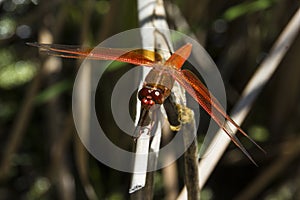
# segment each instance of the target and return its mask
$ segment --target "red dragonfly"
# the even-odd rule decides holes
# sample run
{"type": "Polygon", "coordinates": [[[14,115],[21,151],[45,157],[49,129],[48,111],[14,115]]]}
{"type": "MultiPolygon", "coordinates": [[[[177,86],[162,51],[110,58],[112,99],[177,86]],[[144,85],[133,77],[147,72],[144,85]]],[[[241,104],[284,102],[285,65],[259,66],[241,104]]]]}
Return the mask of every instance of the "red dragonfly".
{"type": "Polygon", "coordinates": [[[237,128],[239,132],[249,139],[253,143],[262,151],[265,151],[249,137],[241,128],[237,123],[233,121],[215,97],[211,95],[205,85],[190,71],[185,69],[181,69],[183,65],[190,55],[192,48],[192,44],[187,44],[175,51],[167,61],[163,62],[161,57],[158,53],[147,50],[141,49],[130,50],[110,48],[96,48],[91,51],[91,49],[75,48],[71,46],[49,44],[27,43],[29,45],[37,47],[52,55],[68,58],[87,58],[97,60],[114,60],[141,66],[153,67],[147,76],[143,85],[143,87],[138,93],[138,97],[141,102],[142,109],[148,110],[155,105],[161,105],[169,97],[175,79],[184,88],[226,133],[235,144],[254,164],[256,164],[250,155],[243,146],[228,125],[231,124],[237,128]],[[224,122],[224,117],[228,122],[224,122]],[[212,107],[214,108],[214,112],[212,112],[212,107]]]}

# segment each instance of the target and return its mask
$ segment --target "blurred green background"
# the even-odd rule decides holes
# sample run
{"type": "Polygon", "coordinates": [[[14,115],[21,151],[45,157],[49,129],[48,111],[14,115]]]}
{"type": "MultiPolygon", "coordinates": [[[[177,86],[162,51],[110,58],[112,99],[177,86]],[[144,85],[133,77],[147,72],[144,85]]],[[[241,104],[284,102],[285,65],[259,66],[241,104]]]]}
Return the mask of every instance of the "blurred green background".
{"type": "MultiPolygon", "coordinates": [[[[116,171],[107,167],[90,156],[81,144],[74,128],[71,111],[72,87],[80,61],[50,57],[44,54],[39,54],[38,49],[27,46],[25,42],[47,42],[91,46],[96,45],[108,37],[125,30],[138,27],[136,0],[98,0],[0,0],[0,199],[103,199],[116,200],[129,198],[128,192],[131,174],[116,171]]],[[[202,191],[202,199],[233,199],[251,187],[256,192],[255,199],[278,200],[300,199],[300,154],[295,146],[300,139],[300,100],[300,40],[299,35],[270,81],[253,106],[242,128],[267,151],[267,156],[262,155],[251,144],[243,143],[260,166],[256,168],[233,144],[229,147],[202,191]],[[268,180],[265,184],[257,180],[268,180]]],[[[222,75],[226,88],[229,110],[237,101],[241,92],[261,62],[268,53],[274,42],[299,6],[299,0],[253,0],[243,1],[231,0],[227,1],[189,0],[182,1],[170,0],[167,4],[179,7],[190,28],[188,33],[194,33],[216,63],[222,75]]],[[[119,78],[125,70],[120,68],[107,71],[107,87],[101,93],[97,104],[104,104],[110,102],[110,93],[113,87],[111,77],[119,78]]],[[[171,199],[166,185],[164,169],[156,173],[154,199],[171,199]]],[[[178,183],[174,193],[179,192],[183,185],[183,159],[179,159],[177,166],[178,183]]],[[[111,136],[120,134],[120,130],[113,126],[107,126],[111,136]]],[[[176,29],[176,18],[172,18],[170,12],[168,21],[170,28],[176,29]]],[[[124,139],[123,145],[130,148],[132,141],[124,139]]],[[[110,115],[110,111],[102,109],[102,113],[110,115]]],[[[102,124],[110,124],[110,117],[106,117],[108,121],[102,124]]]]}

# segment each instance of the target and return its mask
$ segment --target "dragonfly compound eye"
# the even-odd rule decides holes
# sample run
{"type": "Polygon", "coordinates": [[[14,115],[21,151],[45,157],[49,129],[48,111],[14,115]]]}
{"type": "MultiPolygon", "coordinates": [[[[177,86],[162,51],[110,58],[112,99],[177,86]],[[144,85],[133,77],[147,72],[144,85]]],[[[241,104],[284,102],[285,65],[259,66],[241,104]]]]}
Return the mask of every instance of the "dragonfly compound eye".
{"type": "Polygon", "coordinates": [[[138,96],[139,100],[141,100],[147,97],[147,96],[151,96],[151,92],[153,92],[149,89],[147,88],[143,88],[138,92],[138,96]]]}
{"type": "Polygon", "coordinates": [[[162,91],[158,89],[156,89],[152,91],[151,95],[152,97],[155,102],[155,103],[160,104],[164,103],[163,102],[164,96],[163,98],[162,91]]]}

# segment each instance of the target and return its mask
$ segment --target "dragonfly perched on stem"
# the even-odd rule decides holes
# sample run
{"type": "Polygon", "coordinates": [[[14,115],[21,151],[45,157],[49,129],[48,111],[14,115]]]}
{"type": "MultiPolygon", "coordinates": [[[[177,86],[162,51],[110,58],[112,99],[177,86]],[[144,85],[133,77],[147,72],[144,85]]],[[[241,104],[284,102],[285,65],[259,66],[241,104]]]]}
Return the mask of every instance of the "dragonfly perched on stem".
{"type": "MultiPolygon", "coordinates": [[[[254,144],[262,151],[265,152],[262,148],[245,133],[241,128],[225,111],[217,99],[213,96],[202,82],[190,71],[186,69],[182,69],[182,67],[190,55],[192,50],[192,45],[188,43],[184,45],[173,53],[169,59],[163,62],[160,54],[149,50],[139,49],[130,50],[110,48],[101,48],[89,49],[70,47],[72,46],[49,44],[27,43],[28,45],[40,48],[41,49],[49,54],[66,58],[85,58],[97,60],[114,60],[141,66],[151,67],[152,69],[147,76],[145,80],[142,88],[138,93],[138,97],[141,102],[143,112],[142,116],[147,116],[145,113],[149,112],[152,107],[156,105],[160,105],[167,101],[175,80],[181,85],[226,133],[238,148],[256,165],[256,163],[234,134],[228,125],[230,124],[237,128],[237,130],[254,144]],[[225,123],[223,119],[226,119],[225,123]]],[[[144,121],[150,121],[145,119],[144,121]]]]}

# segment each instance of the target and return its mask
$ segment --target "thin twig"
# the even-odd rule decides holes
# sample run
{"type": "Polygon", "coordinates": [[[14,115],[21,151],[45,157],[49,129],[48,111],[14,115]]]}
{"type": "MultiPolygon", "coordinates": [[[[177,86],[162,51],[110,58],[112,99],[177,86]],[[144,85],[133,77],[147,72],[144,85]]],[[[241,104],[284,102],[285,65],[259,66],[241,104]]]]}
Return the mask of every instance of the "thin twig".
{"type": "Polygon", "coordinates": [[[71,139],[74,128],[72,120],[72,115],[68,115],[64,121],[62,130],[57,133],[59,134],[54,135],[53,143],[51,146],[51,153],[50,151],[51,156],[50,175],[53,183],[57,181],[59,194],[62,199],[74,199],[75,195],[75,189],[74,178],[71,172],[67,162],[68,158],[67,149],[71,139]],[[59,140],[58,138],[59,135],[59,140]]]}
{"type": "Polygon", "coordinates": [[[191,137],[191,134],[185,134],[186,133],[188,132],[196,134],[194,121],[190,121],[192,122],[185,124],[185,126],[183,126],[184,130],[184,137],[185,144],[190,144],[190,146],[189,146],[184,154],[184,159],[185,175],[184,173],[186,187],[187,189],[187,198],[190,200],[196,200],[200,198],[200,190],[197,184],[199,181],[198,160],[198,147],[196,137],[191,137]],[[192,142],[188,141],[192,138],[192,142]]]}

